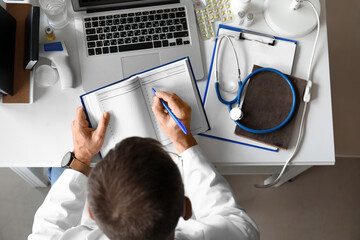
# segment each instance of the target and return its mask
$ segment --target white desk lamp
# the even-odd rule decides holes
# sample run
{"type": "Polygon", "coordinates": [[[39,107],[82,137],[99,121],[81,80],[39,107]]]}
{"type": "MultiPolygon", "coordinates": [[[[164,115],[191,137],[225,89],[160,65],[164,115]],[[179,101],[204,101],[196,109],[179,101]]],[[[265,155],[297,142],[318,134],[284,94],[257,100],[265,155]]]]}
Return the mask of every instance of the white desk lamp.
{"type": "MultiPolygon", "coordinates": [[[[309,4],[303,3],[303,0],[265,0],[264,9],[264,15],[266,22],[272,30],[273,30],[279,35],[285,37],[301,37],[306,35],[312,31],[317,25],[317,19],[312,8],[309,4]]],[[[308,0],[313,4],[317,11],[319,15],[321,9],[319,0],[308,0]]]]}
{"type": "Polygon", "coordinates": [[[255,187],[260,188],[267,188],[276,185],[280,180],[288,165],[298,151],[303,135],[304,129],[305,117],[307,106],[310,100],[312,82],[311,77],[313,61],[320,31],[320,4],[319,0],[271,0],[265,0],[265,5],[264,16],[267,23],[277,34],[287,37],[301,37],[306,35],[312,31],[317,25],[317,31],[311,56],[308,73],[308,81],[303,98],[304,104],[304,108],[301,116],[300,129],[293,152],[284,165],[278,177],[274,176],[275,180],[271,179],[272,182],[267,182],[263,185],[255,184],[255,187]],[[307,3],[303,3],[307,1],[307,3]]]}

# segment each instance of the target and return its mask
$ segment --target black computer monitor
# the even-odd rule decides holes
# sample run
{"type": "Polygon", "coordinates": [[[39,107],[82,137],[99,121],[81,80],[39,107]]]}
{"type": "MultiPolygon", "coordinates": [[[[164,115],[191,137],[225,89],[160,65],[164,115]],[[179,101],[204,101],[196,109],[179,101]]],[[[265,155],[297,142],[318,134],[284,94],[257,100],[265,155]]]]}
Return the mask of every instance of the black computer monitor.
{"type": "Polygon", "coordinates": [[[15,49],[16,27],[16,21],[5,9],[0,6],[0,31],[1,35],[0,40],[0,93],[7,95],[7,94],[12,95],[13,93],[14,65],[15,49]]]}

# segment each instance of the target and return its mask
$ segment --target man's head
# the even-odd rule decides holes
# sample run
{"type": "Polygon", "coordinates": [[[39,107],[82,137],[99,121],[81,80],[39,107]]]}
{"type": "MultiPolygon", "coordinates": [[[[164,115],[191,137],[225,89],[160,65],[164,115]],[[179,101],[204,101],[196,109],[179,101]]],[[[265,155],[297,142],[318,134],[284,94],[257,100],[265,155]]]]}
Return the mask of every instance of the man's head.
{"type": "Polygon", "coordinates": [[[107,236],[112,239],[167,239],[175,229],[179,218],[182,214],[184,209],[184,188],[178,168],[169,155],[162,148],[159,142],[152,139],[133,137],[124,140],[108,153],[104,159],[98,163],[92,171],[89,177],[88,188],[88,196],[90,209],[98,225],[107,236]]]}

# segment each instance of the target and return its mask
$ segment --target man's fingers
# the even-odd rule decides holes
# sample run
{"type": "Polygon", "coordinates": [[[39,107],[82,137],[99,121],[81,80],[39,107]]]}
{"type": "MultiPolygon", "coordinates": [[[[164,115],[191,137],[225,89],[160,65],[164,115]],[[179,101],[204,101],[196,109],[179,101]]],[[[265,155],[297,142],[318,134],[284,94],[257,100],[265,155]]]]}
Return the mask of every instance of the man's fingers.
{"type": "Polygon", "coordinates": [[[158,119],[159,120],[163,121],[164,120],[167,118],[167,113],[164,112],[164,108],[159,98],[158,97],[154,97],[153,100],[154,101],[153,104],[152,109],[155,115],[158,119]]]}
{"type": "Polygon", "coordinates": [[[161,91],[157,91],[156,93],[157,97],[158,97],[164,100],[172,111],[175,112],[181,111],[184,105],[187,105],[183,100],[174,93],[163,92],[161,91]]]}
{"type": "Polygon", "coordinates": [[[165,92],[161,91],[157,91],[156,94],[157,97],[163,99],[164,101],[170,103],[168,102],[173,102],[178,98],[179,98],[176,94],[172,93],[165,92]]]}
{"type": "Polygon", "coordinates": [[[105,136],[106,131],[110,118],[110,114],[107,112],[105,112],[102,116],[97,127],[96,132],[98,135],[102,137],[105,136]]]}
{"type": "Polygon", "coordinates": [[[191,113],[191,107],[178,96],[177,95],[173,93],[169,93],[160,91],[156,92],[156,93],[158,97],[163,99],[167,103],[169,107],[176,116],[181,119],[182,118],[183,118],[190,113],[191,113]]]}
{"type": "Polygon", "coordinates": [[[83,108],[84,107],[80,106],[76,109],[75,121],[79,121],[80,118],[81,120],[83,109],[83,108]]]}
{"type": "Polygon", "coordinates": [[[185,103],[179,96],[174,93],[165,92],[161,91],[157,91],[156,94],[156,96],[164,100],[165,102],[177,104],[181,104],[185,103]]]}
{"type": "Polygon", "coordinates": [[[81,126],[84,127],[88,127],[89,125],[88,121],[87,121],[85,113],[82,106],[81,106],[77,108],[76,113],[75,121],[81,126]]]}

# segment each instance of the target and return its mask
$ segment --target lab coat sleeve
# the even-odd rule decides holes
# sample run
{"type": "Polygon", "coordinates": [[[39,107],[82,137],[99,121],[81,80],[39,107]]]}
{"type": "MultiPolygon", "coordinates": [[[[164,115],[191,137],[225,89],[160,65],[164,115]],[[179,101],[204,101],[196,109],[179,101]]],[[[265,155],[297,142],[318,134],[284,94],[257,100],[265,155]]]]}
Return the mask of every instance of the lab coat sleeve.
{"type": "Polygon", "coordinates": [[[50,190],[43,203],[37,211],[34,218],[34,222],[32,231],[27,240],[44,239],[57,239],[61,238],[65,231],[80,224],[80,222],[86,199],[86,186],[88,179],[86,176],[79,172],[71,169],[66,169],[50,190]]]}
{"type": "MultiPolygon", "coordinates": [[[[188,149],[181,154],[183,158],[183,179],[185,187],[185,191],[192,204],[193,214],[195,218],[188,221],[193,227],[192,233],[202,231],[200,239],[254,239],[259,239],[259,232],[255,223],[237,203],[233,193],[229,185],[223,176],[221,176],[212,164],[207,159],[198,145],[188,149]]],[[[191,238],[199,239],[199,238],[190,234],[191,238]]],[[[185,220],[184,225],[187,225],[185,220]]]]}

